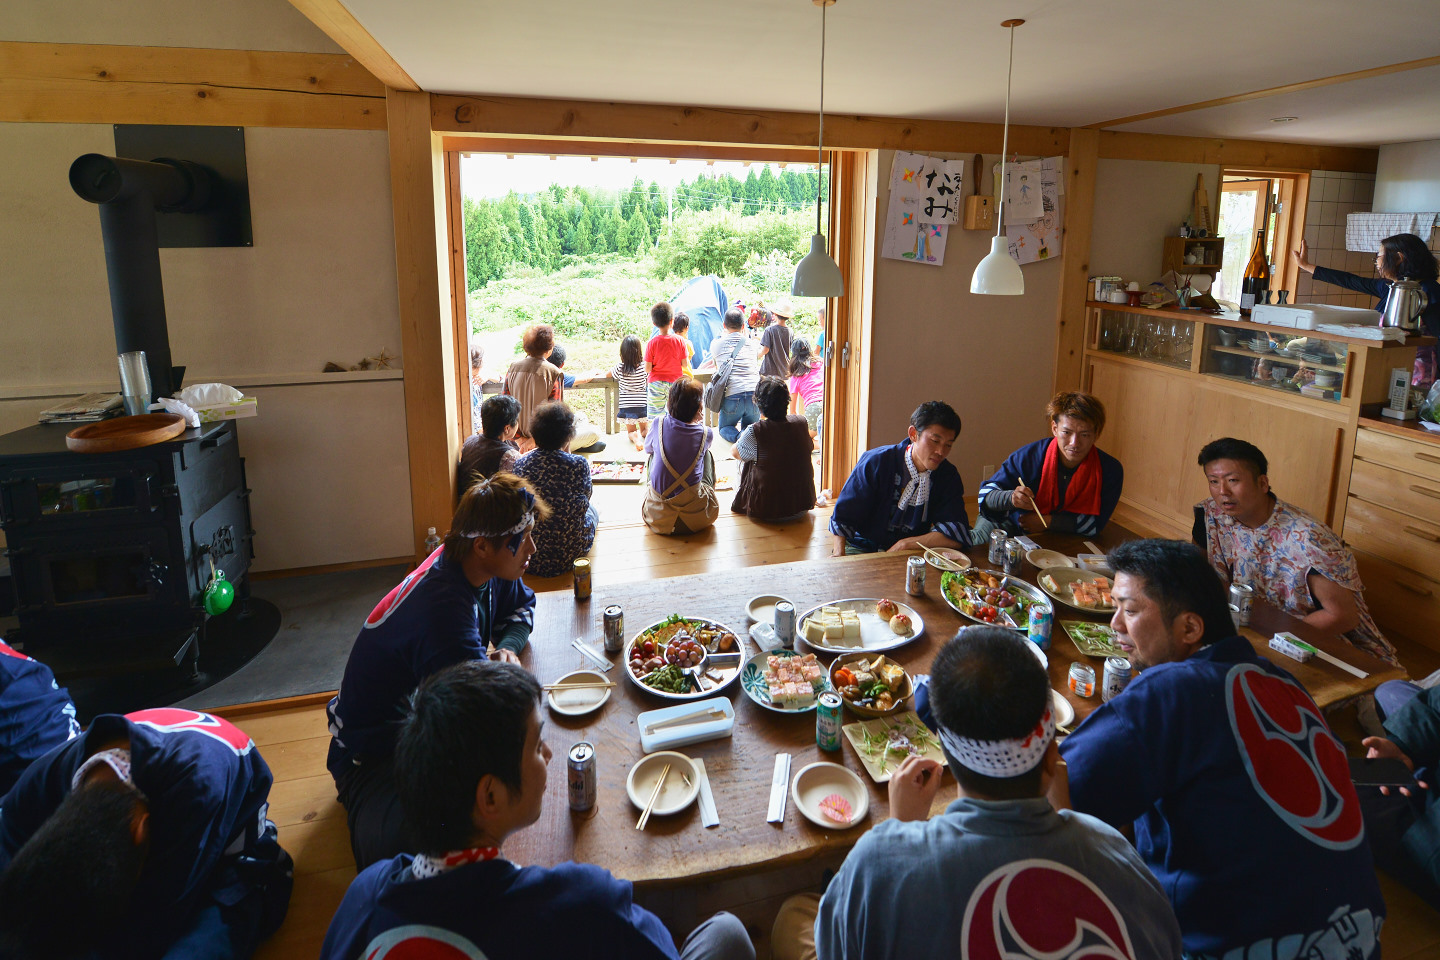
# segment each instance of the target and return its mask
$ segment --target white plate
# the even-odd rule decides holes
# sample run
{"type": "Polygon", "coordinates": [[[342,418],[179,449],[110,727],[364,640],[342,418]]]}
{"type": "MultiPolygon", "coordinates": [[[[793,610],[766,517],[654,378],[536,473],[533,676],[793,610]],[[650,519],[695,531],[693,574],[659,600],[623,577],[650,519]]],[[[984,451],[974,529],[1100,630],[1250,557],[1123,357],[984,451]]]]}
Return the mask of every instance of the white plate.
{"type": "Polygon", "coordinates": [[[763,595],[752,598],[747,605],[747,614],[751,620],[760,623],[774,624],[775,606],[777,602],[788,602],[786,598],[775,595],[763,595]]]}
{"type": "Polygon", "coordinates": [[[931,567],[942,570],[951,568],[939,563],[934,555],[938,555],[952,562],[958,568],[969,568],[972,564],[972,559],[962,551],[948,548],[931,548],[931,553],[922,554],[931,567]]]}
{"type": "Polygon", "coordinates": [[[1026,555],[1026,560],[1035,567],[1043,570],[1052,567],[1075,567],[1077,562],[1062,552],[1046,549],[1030,550],[1026,555]]]}
{"type": "MultiPolygon", "coordinates": [[[[552,690],[547,692],[547,700],[549,707],[557,713],[569,716],[582,716],[597,710],[610,698],[613,687],[589,688],[567,691],[552,690]]],[[[565,675],[552,682],[558,684],[576,682],[603,682],[609,679],[597,671],[585,670],[577,670],[565,675]]]]}
{"type": "Polygon", "coordinates": [[[806,819],[824,829],[847,829],[856,825],[868,815],[869,790],[856,774],[839,764],[822,761],[808,764],[796,774],[791,784],[791,797],[796,807],[806,819]],[[847,822],[838,822],[826,816],[820,809],[820,802],[833,793],[842,797],[851,805],[851,819],[847,822]]]}
{"type": "Polygon", "coordinates": [[[652,815],[669,815],[681,811],[694,801],[698,792],[698,775],[693,761],[686,755],[671,751],[661,751],[648,755],[632,766],[627,778],[626,789],[630,800],[638,809],[643,810],[666,764],[670,764],[671,768],[652,809],[652,815]]]}
{"type": "Polygon", "coordinates": [[[896,635],[891,629],[888,622],[882,619],[874,612],[879,598],[848,598],[830,601],[815,606],[798,616],[796,620],[796,641],[803,641],[813,650],[827,653],[880,652],[897,648],[910,642],[922,635],[924,631],[924,620],[914,608],[895,599],[899,612],[911,618],[912,632],[905,636],[896,635]],[[855,610],[860,614],[861,632],[860,644],[856,646],[832,645],[805,640],[802,631],[802,625],[810,616],[818,612],[822,606],[834,606],[843,609],[855,610]]]}
{"type": "Polygon", "coordinates": [[[1113,579],[1086,569],[1057,568],[1043,571],[1037,579],[1037,585],[1052,599],[1082,612],[1097,614],[1114,614],[1116,608],[1113,604],[1106,606],[1084,606],[1075,601],[1068,588],[1070,584],[1082,581],[1104,580],[1109,588],[1113,589],[1113,579]],[[1056,583],[1056,589],[1052,590],[1043,582],[1047,576],[1056,583]]]}
{"type": "Polygon", "coordinates": [[[1073,706],[1055,689],[1051,688],[1050,692],[1057,725],[1070,727],[1075,718],[1075,712],[1073,706]]]}
{"type": "Polygon", "coordinates": [[[944,766],[946,761],[936,736],[927,729],[912,710],[892,716],[870,719],[842,725],[842,733],[850,743],[867,772],[878,783],[887,783],[904,758],[888,753],[879,742],[893,729],[912,738],[912,742],[918,740],[921,755],[944,766]]]}

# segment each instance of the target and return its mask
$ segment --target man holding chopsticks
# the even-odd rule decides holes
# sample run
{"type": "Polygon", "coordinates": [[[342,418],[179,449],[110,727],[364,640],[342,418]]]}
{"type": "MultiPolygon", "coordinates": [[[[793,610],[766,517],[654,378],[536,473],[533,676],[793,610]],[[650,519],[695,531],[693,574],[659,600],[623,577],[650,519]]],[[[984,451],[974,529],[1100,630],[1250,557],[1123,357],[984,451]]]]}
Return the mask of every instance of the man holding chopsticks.
{"type": "Polygon", "coordinates": [[[975,526],[974,543],[988,542],[989,532],[999,525],[1013,533],[1049,531],[1084,537],[1099,536],[1119,501],[1123,485],[1123,467],[1118,460],[1095,446],[1105,424],[1105,408],[1097,398],[1081,392],[1058,392],[1047,405],[1052,437],[1027,444],[1010,455],[998,471],[980,487],[980,518],[975,526]]]}

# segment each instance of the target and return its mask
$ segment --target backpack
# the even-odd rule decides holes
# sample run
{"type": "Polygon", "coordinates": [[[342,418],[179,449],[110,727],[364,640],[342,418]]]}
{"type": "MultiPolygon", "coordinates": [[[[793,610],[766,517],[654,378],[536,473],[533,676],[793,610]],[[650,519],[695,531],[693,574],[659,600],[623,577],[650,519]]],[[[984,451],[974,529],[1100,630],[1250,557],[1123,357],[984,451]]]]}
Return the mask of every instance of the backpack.
{"type": "Polygon", "coordinates": [[[707,410],[717,413],[722,409],[726,396],[726,391],[736,357],[745,344],[745,340],[741,339],[737,343],[730,356],[723,361],[717,361],[716,370],[709,382],[705,385],[702,395],[702,402],[707,410]]]}

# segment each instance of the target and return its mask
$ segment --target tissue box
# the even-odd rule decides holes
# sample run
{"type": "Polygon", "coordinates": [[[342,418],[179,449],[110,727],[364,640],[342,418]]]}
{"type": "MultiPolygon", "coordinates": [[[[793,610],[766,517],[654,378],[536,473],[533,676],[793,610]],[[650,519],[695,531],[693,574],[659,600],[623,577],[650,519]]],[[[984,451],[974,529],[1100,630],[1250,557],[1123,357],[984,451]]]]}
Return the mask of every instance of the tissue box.
{"type": "Polygon", "coordinates": [[[245,397],[234,403],[217,404],[194,407],[199,418],[202,423],[253,417],[257,416],[258,397],[245,397]]]}

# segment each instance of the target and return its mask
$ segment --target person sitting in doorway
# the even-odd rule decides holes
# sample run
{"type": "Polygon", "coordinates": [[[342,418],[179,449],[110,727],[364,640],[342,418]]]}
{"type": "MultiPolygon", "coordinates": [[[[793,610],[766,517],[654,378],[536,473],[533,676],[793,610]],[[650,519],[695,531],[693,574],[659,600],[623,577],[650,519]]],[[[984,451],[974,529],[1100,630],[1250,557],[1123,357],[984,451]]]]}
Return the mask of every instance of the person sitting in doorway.
{"type": "Polygon", "coordinates": [[[777,918],[771,943],[775,960],[857,960],[868,957],[923,957],[937,953],[969,958],[1025,956],[1179,958],[1180,928],[1163,890],[1124,836],[1095,817],[1055,808],[1045,796],[1059,762],[1048,677],[1021,637],[995,626],[963,628],[936,655],[930,676],[940,745],[958,787],[958,798],[933,817],[930,813],[944,773],[939,762],[921,757],[907,757],[889,779],[889,817],[862,836],[820,899],[806,894],[786,902],[777,918]]]}
{"type": "Polygon", "coordinates": [[[331,737],[327,764],[346,812],[356,869],[414,847],[397,798],[393,765],[394,733],[408,697],[423,678],[454,662],[488,657],[518,664],[533,627],[535,595],[520,579],[537,547],[532,535],[535,524],[549,516],[549,509],[523,480],[504,472],[473,484],[462,496],[442,545],[384,597],[367,618],[351,650],[338,692],[327,707],[331,737]]]}
{"type": "Polygon", "coordinates": [[[563,399],[563,373],[547,360],[554,346],[554,332],[550,324],[531,324],[524,332],[521,344],[526,356],[512,363],[507,371],[504,381],[504,393],[515,397],[521,403],[521,412],[517,434],[518,446],[523,453],[534,446],[530,431],[530,422],[536,408],[544,402],[563,399]]]}
{"type": "Polygon", "coordinates": [[[521,407],[518,399],[507,395],[494,395],[485,399],[480,408],[480,432],[467,439],[462,448],[456,476],[456,500],[478,480],[488,478],[498,472],[513,473],[515,463],[519,455],[518,447],[513,441],[518,430],[521,407]]]}
{"type": "Polygon", "coordinates": [[[0,798],[6,793],[30,764],[53,748],[79,735],[81,730],[76,717],[76,710],[67,690],[59,687],[49,667],[0,641],[0,798]]]}
{"type": "Polygon", "coordinates": [[[644,442],[645,453],[649,454],[648,482],[642,507],[642,518],[653,531],[666,535],[681,535],[699,532],[713,525],[720,508],[714,491],[715,469],[710,449],[715,431],[703,425],[702,387],[694,378],[679,380],[672,384],[668,395],[666,415],[653,419],[651,429],[644,442]]]}
{"type": "Polygon", "coordinates": [[[1095,446],[1105,424],[1106,412],[1100,400],[1083,392],[1059,392],[1046,405],[1052,437],[1030,443],[1013,452],[980,489],[980,518],[975,527],[973,539],[976,544],[988,542],[989,532],[999,525],[1012,533],[1037,532],[1045,528],[1051,532],[1087,537],[1097,537],[1107,524],[1122,494],[1123,468],[1119,461],[1095,446]],[[1047,517],[1043,525],[1038,515],[1047,517]]]}
{"type": "Polygon", "coordinates": [[[735,443],[743,429],[758,421],[759,414],[754,402],[754,393],[758,380],[759,360],[755,341],[744,330],[744,319],[739,310],[732,308],[725,313],[722,322],[722,334],[711,342],[707,359],[700,369],[714,371],[728,364],[729,376],[725,384],[725,394],[722,407],[718,413],[718,433],[729,443],[735,443]]]}
{"type": "Polygon", "coordinates": [[[1284,955],[1343,960],[1377,958],[1384,906],[1343,746],[1328,727],[1320,710],[1290,674],[1257,654],[1249,641],[1234,634],[1224,585],[1197,547],[1178,541],[1136,539],[1111,551],[1117,643],[1140,673],[1116,696],[1097,707],[1059,748],[1066,765],[1051,795],[1082,811],[1118,827],[1133,823],[1135,846],[1173,902],[1188,958],[1274,957],[1277,944],[1293,944],[1284,955]]]}
{"type": "MultiPolygon", "coordinates": [[[[588,419],[584,413],[571,407],[575,420],[575,435],[568,448],[571,453],[586,454],[601,452],[606,448],[606,443],[601,440],[598,430],[588,419]]],[[[568,354],[562,344],[555,343],[548,359],[551,364],[561,371],[564,389],[569,389],[577,384],[585,384],[604,376],[603,372],[595,371],[577,376],[564,372],[568,354]]]]}
{"type": "Polygon", "coordinates": [[[761,359],[760,375],[781,378],[787,377],[789,373],[792,332],[787,325],[795,312],[789,300],[784,300],[771,311],[773,320],[761,334],[758,354],[761,359]]]}
{"type": "Polygon", "coordinates": [[[852,553],[916,550],[924,546],[966,549],[970,544],[970,525],[964,501],[964,485],[955,467],[946,459],[963,427],[958,414],[943,401],[926,401],[912,413],[907,438],[894,445],[867,450],[848,477],[836,502],[829,528],[834,536],[831,557],[852,553]]]}
{"type": "Polygon", "coordinates": [[[503,383],[503,378],[490,372],[484,370],[484,346],[475,343],[470,350],[470,373],[472,430],[478,430],[481,419],[481,408],[484,399],[483,388],[488,383],[503,383]]]}
{"type": "Polygon", "coordinates": [[[656,916],[634,903],[632,885],[593,865],[570,862],[553,867],[516,865],[503,856],[505,840],[541,818],[552,751],[544,739],[540,686],[530,674],[511,664],[472,661],[451,665],[421,683],[399,728],[395,756],[400,800],[415,829],[414,851],[372,865],[353,880],[332,920],[320,952],[321,960],[356,960],[380,956],[431,957],[485,957],[494,960],[528,960],[533,957],[584,957],[600,960],[753,960],[755,953],[744,927],[733,915],[717,913],[694,930],[677,953],[670,933],[656,916]]]}
{"type": "Polygon", "coordinates": [[[573,436],[575,415],[567,404],[552,402],[540,405],[532,420],[532,436],[537,447],[517,460],[514,473],[527,482],[550,508],[550,515],[536,524],[534,531],[536,550],[530,560],[528,572],[541,578],[570,573],[576,559],[588,554],[594,542],[599,513],[590,501],[593,490],[589,460],[565,449],[573,436]]]}
{"type": "Polygon", "coordinates": [[[137,958],[243,960],[282,923],[290,900],[293,865],[266,813],[273,775],[250,737],[224,719],[188,709],[158,708],[128,714],[97,716],[86,732],[35,760],[0,804],[0,956],[11,958],[137,958]]]}
{"type": "Polygon", "coordinates": [[[1210,498],[1195,507],[1194,542],[1208,554],[1211,564],[1224,580],[1252,585],[1256,597],[1326,633],[1342,636],[1362,652],[1399,666],[1394,647],[1385,638],[1370,615],[1353,553],[1330,528],[1302,509],[1277,498],[1270,488],[1267,458],[1257,447],[1243,440],[1227,437],[1207,443],[1197,458],[1209,484],[1210,498]]]}
{"type": "Polygon", "coordinates": [[[731,508],[733,513],[768,522],[788,522],[806,516],[815,503],[816,495],[811,453],[815,447],[804,416],[787,415],[790,397],[784,381],[774,377],[761,377],[755,391],[755,400],[763,419],[744,430],[735,444],[734,455],[742,464],[739,484],[731,508]]]}

